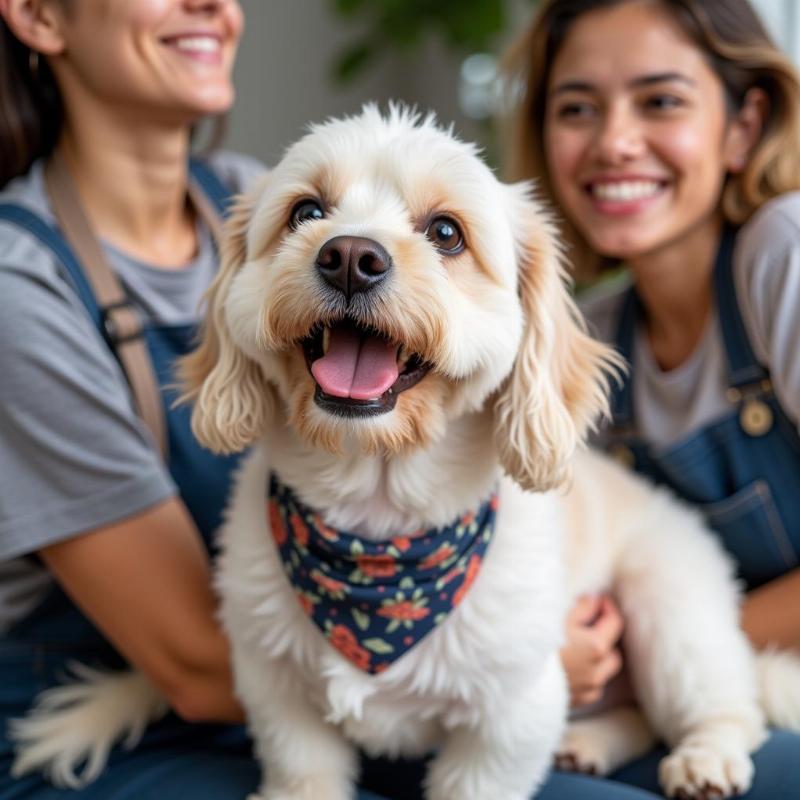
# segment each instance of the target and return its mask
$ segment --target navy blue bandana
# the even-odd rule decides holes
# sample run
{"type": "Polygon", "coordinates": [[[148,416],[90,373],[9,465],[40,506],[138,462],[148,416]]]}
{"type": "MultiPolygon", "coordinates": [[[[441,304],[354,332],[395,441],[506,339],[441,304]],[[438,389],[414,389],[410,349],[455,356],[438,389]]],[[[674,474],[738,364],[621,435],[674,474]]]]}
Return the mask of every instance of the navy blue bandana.
{"type": "Polygon", "coordinates": [[[268,520],[288,578],[303,609],[326,636],[330,644],[358,668],[373,674],[383,671],[441,623],[464,596],[476,578],[493,534],[498,498],[495,493],[474,513],[466,514],[448,527],[419,532],[377,543],[325,526],[319,515],[302,505],[291,491],[271,475],[268,496],[268,520]]]}

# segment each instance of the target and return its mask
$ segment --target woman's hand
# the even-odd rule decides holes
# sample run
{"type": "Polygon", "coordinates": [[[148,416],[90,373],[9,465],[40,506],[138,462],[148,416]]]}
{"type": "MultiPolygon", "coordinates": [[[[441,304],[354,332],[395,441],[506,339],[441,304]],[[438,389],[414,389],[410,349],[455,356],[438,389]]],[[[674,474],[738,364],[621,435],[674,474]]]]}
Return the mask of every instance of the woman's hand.
{"type": "Polygon", "coordinates": [[[585,595],[578,599],[568,615],[566,622],[566,643],[561,652],[561,659],[567,675],[570,692],[571,706],[575,708],[591,704],[599,700],[607,683],[619,672],[622,666],[622,655],[618,646],[625,622],[618,608],[609,595],[585,595]]]}

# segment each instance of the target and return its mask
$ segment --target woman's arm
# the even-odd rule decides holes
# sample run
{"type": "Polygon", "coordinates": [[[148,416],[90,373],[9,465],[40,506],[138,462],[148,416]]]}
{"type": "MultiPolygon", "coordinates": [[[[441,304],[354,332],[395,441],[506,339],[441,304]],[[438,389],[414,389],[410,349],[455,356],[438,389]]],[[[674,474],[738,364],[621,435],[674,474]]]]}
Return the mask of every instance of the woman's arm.
{"type": "Polygon", "coordinates": [[[742,613],[742,626],[753,644],[760,649],[772,644],[783,648],[800,648],[800,567],[748,593],[743,604],[742,613]]]}
{"type": "Polygon", "coordinates": [[[188,721],[242,722],[243,713],[233,694],[228,642],[216,621],[208,558],[193,523],[181,501],[173,498],[128,519],[41,549],[38,553],[66,592],[128,660],[140,669],[162,690],[173,709],[188,721]]]}

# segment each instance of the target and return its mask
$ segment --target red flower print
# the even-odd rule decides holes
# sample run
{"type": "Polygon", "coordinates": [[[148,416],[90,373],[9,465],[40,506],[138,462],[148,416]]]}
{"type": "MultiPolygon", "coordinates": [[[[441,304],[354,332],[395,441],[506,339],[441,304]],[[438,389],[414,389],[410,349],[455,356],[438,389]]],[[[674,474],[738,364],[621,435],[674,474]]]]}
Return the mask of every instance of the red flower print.
{"type": "Polygon", "coordinates": [[[439,548],[424,559],[419,565],[419,569],[432,569],[448,559],[456,552],[454,547],[448,543],[444,543],[439,548]]]}
{"type": "Polygon", "coordinates": [[[406,600],[404,601],[394,601],[388,602],[381,608],[377,610],[377,615],[391,619],[415,621],[423,619],[429,615],[430,610],[411,601],[406,600]]]}
{"type": "Polygon", "coordinates": [[[475,520],[475,515],[473,511],[468,511],[461,519],[461,525],[467,527],[472,524],[475,520]]]}
{"type": "Polygon", "coordinates": [[[453,607],[457,606],[462,600],[474,582],[478,574],[482,562],[480,556],[474,554],[468,563],[464,580],[462,584],[453,596],[453,607]]]}
{"type": "Polygon", "coordinates": [[[348,587],[345,583],[338,581],[327,576],[319,570],[313,569],[310,575],[311,579],[319,586],[334,598],[338,599],[342,599],[347,591],[348,587]]]}
{"type": "Polygon", "coordinates": [[[302,592],[297,592],[296,595],[301,606],[306,615],[311,616],[313,615],[315,602],[309,594],[302,592]]]}
{"type": "Polygon", "coordinates": [[[306,548],[308,544],[309,536],[309,531],[307,526],[301,516],[297,513],[293,513],[290,518],[291,527],[296,541],[301,547],[306,548]]]}
{"type": "Polygon", "coordinates": [[[499,495],[496,493],[491,496],[490,501],[490,509],[496,512],[499,507],[499,495]]]}
{"type": "Polygon", "coordinates": [[[356,561],[358,568],[364,575],[375,578],[391,577],[395,575],[397,571],[397,565],[394,558],[389,554],[382,554],[380,555],[365,555],[357,557],[356,561]]]}
{"type": "Polygon", "coordinates": [[[406,552],[411,546],[411,541],[410,537],[404,536],[399,536],[391,539],[391,543],[395,548],[401,552],[406,552]]]}
{"type": "Polygon", "coordinates": [[[280,548],[287,542],[287,532],[284,525],[278,504],[275,499],[270,499],[268,503],[268,516],[270,528],[274,539],[280,548]]]}
{"type": "Polygon", "coordinates": [[[339,537],[336,531],[325,524],[319,516],[316,516],[314,520],[316,528],[319,534],[325,539],[332,542],[338,541],[339,537]]]}
{"type": "Polygon", "coordinates": [[[464,571],[462,567],[456,565],[443,575],[438,585],[445,586],[457,577],[464,571]]]}
{"type": "Polygon", "coordinates": [[[371,655],[368,650],[360,646],[354,634],[350,629],[343,625],[335,625],[330,631],[329,636],[330,644],[347,659],[359,668],[363,670],[368,670],[370,665],[371,655]]]}

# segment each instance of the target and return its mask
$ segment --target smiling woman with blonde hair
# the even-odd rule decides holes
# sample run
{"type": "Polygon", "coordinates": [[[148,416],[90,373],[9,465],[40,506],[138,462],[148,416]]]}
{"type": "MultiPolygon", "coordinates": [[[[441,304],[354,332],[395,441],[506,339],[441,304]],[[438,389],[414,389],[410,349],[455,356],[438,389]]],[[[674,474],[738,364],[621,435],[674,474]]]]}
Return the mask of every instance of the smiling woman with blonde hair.
{"type": "MultiPolygon", "coordinates": [[[[507,158],[511,178],[535,179],[560,216],[577,278],[588,284],[607,268],[626,267],[624,273],[587,294],[582,307],[597,335],[617,345],[632,367],[612,398],[613,417],[597,441],[642,474],[666,486],[702,511],[735,561],[745,588],[742,624],[755,646],[800,647],[800,360],[800,84],[792,62],[775,46],[747,0],[544,0],[532,24],[509,53],[508,68],[522,88],[507,158]]],[[[563,656],[576,708],[595,701],[621,666],[619,639],[625,623],[611,598],[586,598],[571,612],[563,656]]],[[[800,796],[800,736],[778,731],[755,756],[756,776],[747,800],[800,796]]],[[[657,794],[657,752],[610,777],[657,794]]],[[[713,786],[698,787],[698,797],[718,796],[713,786]]]]}

